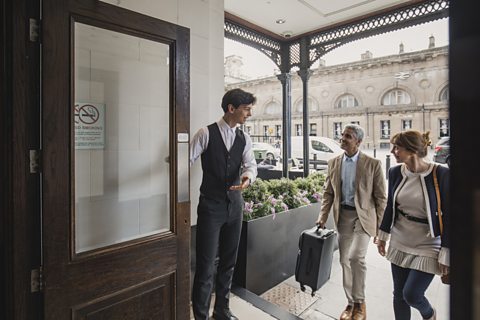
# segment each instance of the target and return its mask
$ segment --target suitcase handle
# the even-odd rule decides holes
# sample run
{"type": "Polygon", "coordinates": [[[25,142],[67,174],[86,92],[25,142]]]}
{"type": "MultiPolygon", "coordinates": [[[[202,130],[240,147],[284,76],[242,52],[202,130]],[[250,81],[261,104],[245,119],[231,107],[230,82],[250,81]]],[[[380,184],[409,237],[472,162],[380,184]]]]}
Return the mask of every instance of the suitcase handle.
{"type": "Polygon", "coordinates": [[[320,230],[320,229],[326,231],[322,236],[322,238],[326,238],[332,234],[333,232],[334,234],[334,230],[328,230],[327,232],[326,227],[321,228],[318,224],[317,227],[317,228],[315,232],[318,234],[319,234],[323,233],[320,230]]]}

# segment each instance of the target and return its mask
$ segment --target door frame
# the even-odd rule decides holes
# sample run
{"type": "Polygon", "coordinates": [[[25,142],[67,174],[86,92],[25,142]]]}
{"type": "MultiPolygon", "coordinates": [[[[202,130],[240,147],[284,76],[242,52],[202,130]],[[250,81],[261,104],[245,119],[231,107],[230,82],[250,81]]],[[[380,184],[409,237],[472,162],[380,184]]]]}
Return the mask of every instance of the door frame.
{"type": "Polygon", "coordinates": [[[0,105],[1,118],[0,123],[0,139],[2,154],[0,161],[0,171],[2,179],[0,186],[0,252],[2,261],[0,286],[3,299],[1,303],[0,319],[37,319],[42,309],[42,292],[31,292],[31,271],[39,268],[41,262],[40,231],[40,174],[30,172],[29,150],[40,150],[39,129],[40,103],[40,41],[29,37],[29,22],[31,18],[38,22],[40,18],[40,0],[26,0],[12,1],[6,0],[1,3],[1,39],[2,43],[0,75],[1,92],[0,105]]]}
{"type": "MultiPolygon", "coordinates": [[[[0,269],[0,291],[3,295],[0,304],[0,319],[43,319],[43,292],[31,292],[31,270],[41,267],[41,254],[40,237],[41,233],[40,204],[40,173],[30,173],[29,150],[40,150],[40,106],[42,97],[40,93],[40,50],[41,34],[38,41],[29,41],[29,19],[40,21],[40,0],[5,0],[0,5],[0,40],[2,44],[0,51],[0,110],[3,114],[0,118],[0,142],[2,154],[0,158],[0,172],[2,179],[0,186],[0,258],[2,262],[0,269]]],[[[190,275],[190,201],[183,198],[181,202],[174,201],[178,212],[183,213],[175,218],[175,229],[186,240],[178,243],[177,251],[182,253],[182,261],[178,261],[178,272],[190,275]]],[[[177,71],[182,72],[185,80],[175,88],[176,95],[171,97],[179,107],[177,110],[189,110],[189,50],[184,50],[185,54],[180,58],[183,68],[177,71]]],[[[190,281],[188,277],[179,280],[176,292],[184,295],[176,298],[176,304],[186,308],[176,318],[188,319],[190,281]]],[[[181,123],[176,132],[189,132],[189,112],[178,112],[175,116],[181,123]]],[[[189,46],[189,32],[177,34],[182,45],[189,46]]],[[[171,154],[171,161],[176,161],[176,154],[171,154]]],[[[171,149],[177,151],[176,145],[171,149]]]]}

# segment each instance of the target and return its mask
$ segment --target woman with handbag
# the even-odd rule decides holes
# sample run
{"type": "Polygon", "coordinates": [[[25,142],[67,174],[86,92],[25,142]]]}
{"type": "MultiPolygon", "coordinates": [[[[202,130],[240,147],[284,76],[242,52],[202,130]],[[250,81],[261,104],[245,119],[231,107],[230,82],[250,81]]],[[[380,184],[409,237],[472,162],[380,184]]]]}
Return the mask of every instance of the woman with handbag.
{"type": "Polygon", "coordinates": [[[389,172],[387,205],[376,241],[379,253],[387,258],[391,263],[394,290],[393,297],[395,320],[409,320],[411,316],[411,307],[417,309],[424,319],[436,319],[436,312],[425,296],[425,292],[432,281],[435,274],[448,275],[449,271],[448,203],[449,171],[447,167],[436,165],[425,160],[427,149],[431,144],[428,131],[423,134],[413,129],[393,135],[390,141],[393,145],[391,152],[400,165],[391,168],[389,172]],[[386,243],[390,241],[388,252],[386,250],[386,243]]]}

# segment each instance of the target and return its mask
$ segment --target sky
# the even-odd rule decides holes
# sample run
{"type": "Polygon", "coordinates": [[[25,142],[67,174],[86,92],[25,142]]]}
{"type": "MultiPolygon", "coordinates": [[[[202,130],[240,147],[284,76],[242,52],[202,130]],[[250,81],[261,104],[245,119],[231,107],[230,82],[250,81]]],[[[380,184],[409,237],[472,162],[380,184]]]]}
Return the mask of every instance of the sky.
{"type": "MultiPolygon", "coordinates": [[[[368,50],[372,53],[374,58],[399,53],[399,44],[404,43],[404,53],[427,49],[430,35],[435,36],[435,43],[436,47],[448,45],[448,19],[443,19],[428,23],[392,32],[385,34],[364,39],[353,42],[340,47],[323,56],[326,66],[330,66],[360,60],[360,55],[368,50]]],[[[225,38],[224,57],[231,55],[243,56],[243,73],[250,79],[260,78],[273,75],[276,67],[272,61],[265,55],[259,51],[250,47],[225,38]]]]}

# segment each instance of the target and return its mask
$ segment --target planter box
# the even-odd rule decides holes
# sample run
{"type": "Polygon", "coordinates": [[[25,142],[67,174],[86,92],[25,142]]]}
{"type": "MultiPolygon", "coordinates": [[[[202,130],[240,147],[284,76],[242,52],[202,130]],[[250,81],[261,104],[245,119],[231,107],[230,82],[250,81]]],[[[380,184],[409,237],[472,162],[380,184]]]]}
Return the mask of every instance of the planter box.
{"type": "MultiPolygon", "coordinates": [[[[303,230],[313,227],[320,211],[321,203],[315,203],[310,205],[290,210],[277,214],[274,220],[271,215],[243,223],[239,249],[233,282],[242,287],[258,295],[268,290],[288,278],[294,275],[297,255],[299,250],[298,246],[299,236],[303,230]]],[[[333,219],[329,217],[327,228],[333,228],[333,219]]]]}

